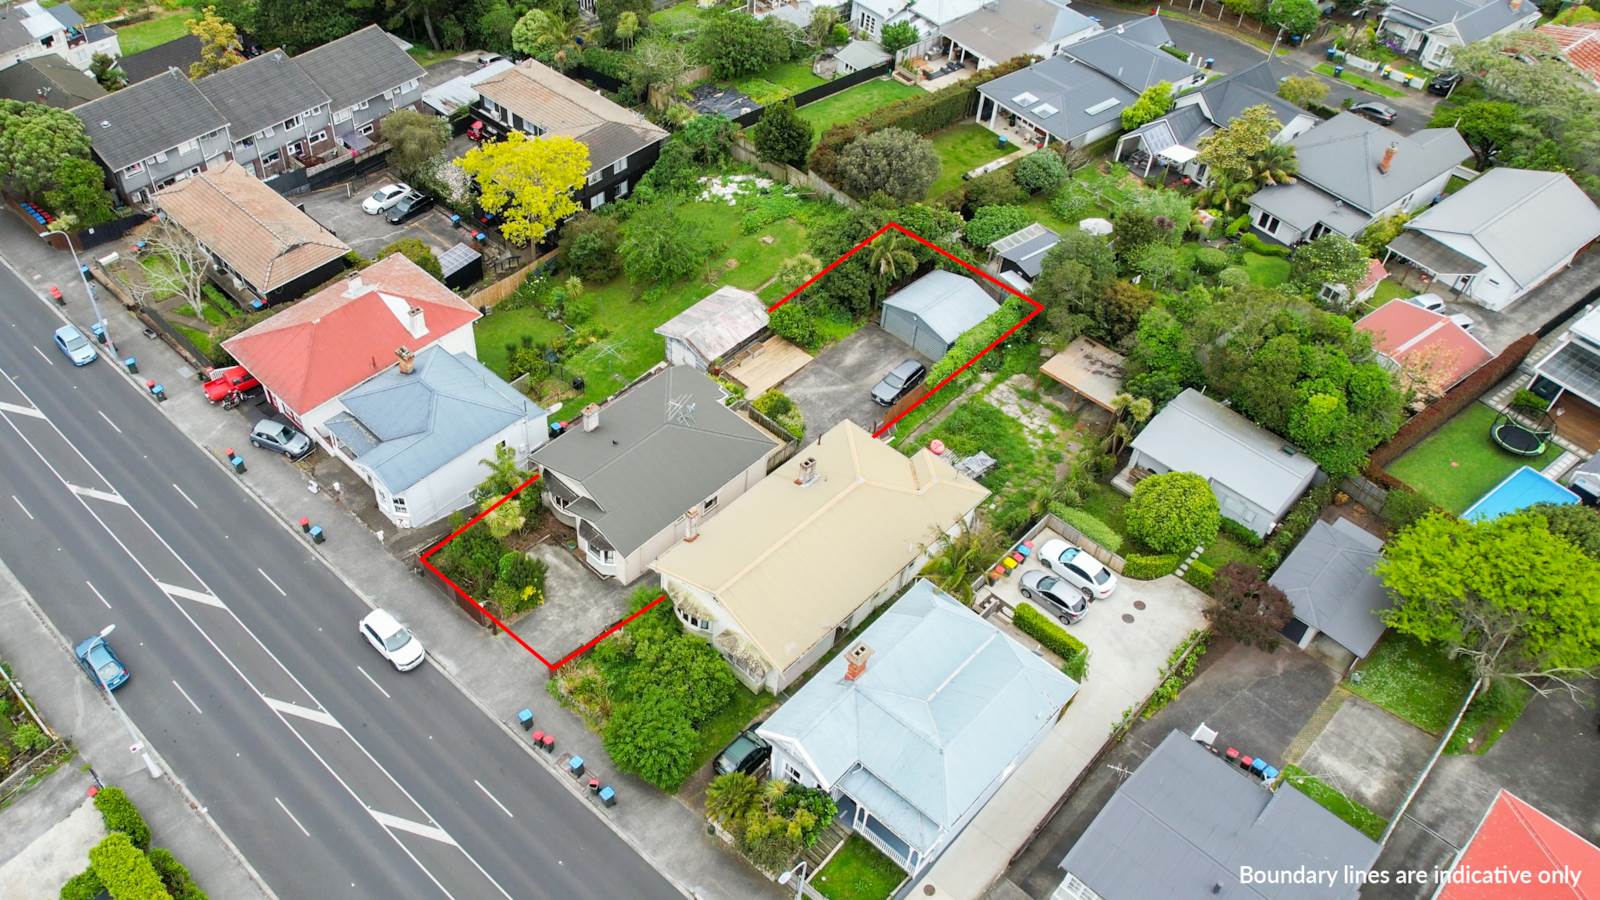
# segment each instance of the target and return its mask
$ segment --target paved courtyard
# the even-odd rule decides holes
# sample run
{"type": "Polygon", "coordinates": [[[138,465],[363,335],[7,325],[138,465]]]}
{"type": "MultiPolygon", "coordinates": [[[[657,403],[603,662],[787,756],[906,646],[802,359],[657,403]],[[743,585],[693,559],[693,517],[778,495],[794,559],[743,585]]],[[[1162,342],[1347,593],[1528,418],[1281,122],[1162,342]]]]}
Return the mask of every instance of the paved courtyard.
{"type": "Polygon", "coordinates": [[[468,231],[451,226],[448,212],[437,206],[399,226],[391,225],[383,215],[369,215],[361,209],[361,202],[380,186],[403,181],[398,174],[388,170],[382,170],[346,183],[288,198],[303,207],[307,214],[332,232],[361,255],[371,259],[384,247],[398,240],[409,238],[419,239],[439,253],[458,243],[469,239],[468,231]]]}
{"type": "Polygon", "coordinates": [[[869,431],[874,431],[886,411],[871,399],[870,390],[888,371],[905,359],[915,358],[927,365],[932,365],[904,343],[874,324],[868,324],[823,352],[779,387],[800,407],[804,416],[807,442],[819,437],[840,421],[850,419],[869,431]]]}
{"type": "Polygon", "coordinates": [[[588,569],[562,545],[546,541],[534,547],[531,554],[547,564],[546,603],[510,625],[516,633],[553,663],[581,646],[629,613],[628,598],[638,586],[655,584],[649,573],[632,584],[619,584],[616,579],[603,579],[588,569]]]}

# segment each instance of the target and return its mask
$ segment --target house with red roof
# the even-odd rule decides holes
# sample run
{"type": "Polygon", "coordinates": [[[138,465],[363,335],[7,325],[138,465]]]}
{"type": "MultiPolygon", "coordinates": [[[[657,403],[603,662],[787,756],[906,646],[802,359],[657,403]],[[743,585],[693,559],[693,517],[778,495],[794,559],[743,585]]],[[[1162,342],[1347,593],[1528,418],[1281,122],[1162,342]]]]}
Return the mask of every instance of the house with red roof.
{"type": "Polygon", "coordinates": [[[1502,789],[1458,856],[1448,878],[1434,895],[1435,900],[1588,900],[1596,895],[1594,884],[1600,879],[1600,849],[1567,827],[1516,796],[1502,789]]]}
{"type": "Polygon", "coordinates": [[[1564,25],[1543,25],[1536,31],[1554,39],[1563,58],[1584,76],[1595,89],[1600,89],[1600,22],[1586,22],[1564,25]]]}
{"type": "Polygon", "coordinates": [[[1354,327],[1371,335],[1374,348],[1401,377],[1402,385],[1426,401],[1443,393],[1495,356],[1486,346],[1448,316],[1399,300],[1388,303],[1357,321],[1354,327]]]}
{"type": "Polygon", "coordinates": [[[328,447],[329,435],[321,426],[338,411],[337,396],[398,363],[400,350],[412,356],[437,343],[449,352],[477,358],[472,325],[481,313],[402,254],[393,254],[225,341],[223,347],[263,385],[273,406],[314,439],[328,447]]]}

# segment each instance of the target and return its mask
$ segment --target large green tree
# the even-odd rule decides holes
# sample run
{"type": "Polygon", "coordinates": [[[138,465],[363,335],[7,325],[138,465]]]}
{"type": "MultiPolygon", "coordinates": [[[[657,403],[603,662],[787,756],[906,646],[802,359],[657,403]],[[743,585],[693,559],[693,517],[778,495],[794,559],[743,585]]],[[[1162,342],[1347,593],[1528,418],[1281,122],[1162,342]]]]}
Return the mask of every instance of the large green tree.
{"type": "Polygon", "coordinates": [[[702,231],[688,222],[675,202],[656,202],[636,210],[629,221],[619,250],[628,278],[637,286],[672,283],[695,272],[711,253],[711,246],[702,231]]]}
{"type": "Polygon", "coordinates": [[[264,47],[281,47],[293,55],[342,37],[378,20],[380,11],[375,4],[361,0],[256,0],[252,3],[219,4],[218,8],[225,18],[250,35],[257,45],[264,47]]]}
{"type": "Polygon", "coordinates": [[[1527,512],[1504,515],[1490,521],[1470,522],[1436,513],[1429,514],[1391,538],[1375,571],[1396,601],[1383,618],[1391,628],[1429,644],[1442,645],[1467,661],[1481,686],[1497,680],[1520,680],[1544,694],[1554,685],[1575,688],[1574,680],[1600,672],[1600,564],[1548,529],[1543,516],[1527,512]]]}
{"type": "Polygon", "coordinates": [[[721,79],[731,79],[759,73],[779,62],[789,59],[794,51],[790,37],[775,18],[758,20],[742,12],[724,12],[713,16],[702,25],[693,45],[696,57],[710,66],[715,77],[721,79]]]}
{"type": "Polygon", "coordinates": [[[766,106],[752,131],[758,154],[763,160],[803,168],[812,143],[813,129],[810,123],[799,116],[792,101],[786,100],[766,106]]]}
{"type": "Polygon", "coordinates": [[[112,196],[105,186],[105,172],[98,164],[83,158],[69,158],[60,162],[53,176],[54,184],[43,195],[46,206],[58,216],[69,215],[73,217],[77,228],[95,227],[115,219],[112,196]]]}
{"type": "Polygon", "coordinates": [[[1116,255],[1109,239],[1070,228],[1061,235],[1060,241],[1048,251],[1041,263],[1040,275],[1033,281],[1031,296],[1045,306],[1046,318],[1059,330],[1075,316],[1097,323],[1090,331],[1103,339],[1109,338],[1112,329],[1101,313],[1098,301],[1117,273],[1116,255]]]}
{"type": "Polygon", "coordinates": [[[1248,180],[1251,176],[1251,161],[1267,147],[1283,127],[1269,106],[1263,104],[1247,108],[1225,126],[1202,138],[1199,144],[1198,161],[1208,166],[1211,172],[1229,176],[1235,180],[1248,180]]]}
{"type": "Polygon", "coordinates": [[[1313,0],[1270,0],[1266,10],[1266,19],[1268,23],[1280,27],[1289,35],[1307,35],[1314,29],[1320,17],[1320,11],[1313,0]]]}
{"type": "Polygon", "coordinates": [[[1482,170],[1494,165],[1503,150],[1538,137],[1525,121],[1517,105],[1507,101],[1475,100],[1457,105],[1441,105],[1435,111],[1429,126],[1456,129],[1472,150],[1477,168],[1482,170]]]}
{"type": "Polygon", "coordinates": [[[414,177],[441,154],[451,135],[449,122],[438,116],[426,114],[408,108],[389,112],[380,122],[384,141],[389,144],[388,161],[402,173],[414,177]]]}
{"type": "Polygon", "coordinates": [[[1361,246],[1340,234],[1330,232],[1314,240],[1301,244],[1295,249],[1290,258],[1291,278],[1307,294],[1316,296],[1324,285],[1336,285],[1345,287],[1347,298],[1354,299],[1360,283],[1366,276],[1369,256],[1361,246]]]}
{"type": "Polygon", "coordinates": [[[0,182],[12,191],[34,197],[55,184],[60,166],[68,159],[89,160],[90,143],[82,122],[69,111],[31,102],[0,99],[0,182]]]}
{"type": "Polygon", "coordinates": [[[1129,534],[1145,546],[1162,553],[1186,553],[1213,540],[1220,529],[1221,517],[1217,500],[1205,478],[1191,472],[1169,472],[1145,477],[1138,482],[1125,509],[1125,517],[1129,534]]]}
{"type": "Polygon", "coordinates": [[[1145,89],[1134,103],[1123,110],[1121,114],[1121,123],[1124,130],[1131,130],[1139,127],[1165,115],[1174,107],[1174,97],[1172,83],[1160,81],[1145,89]]]}
{"type": "Polygon", "coordinates": [[[657,688],[626,704],[614,712],[604,730],[603,741],[607,754],[620,770],[636,774],[662,790],[674,791],[693,769],[699,739],[681,702],[664,689],[657,688]]]}
{"type": "Polygon", "coordinates": [[[886,128],[857,138],[840,152],[837,167],[844,189],[855,196],[864,197],[881,192],[896,201],[905,202],[922,199],[938,176],[940,168],[939,158],[930,141],[904,129],[886,128]]]}
{"type": "Polygon", "coordinates": [[[538,9],[531,9],[512,28],[511,45],[517,52],[534,57],[558,70],[565,71],[575,66],[579,58],[585,26],[580,18],[557,15],[538,9]]]}

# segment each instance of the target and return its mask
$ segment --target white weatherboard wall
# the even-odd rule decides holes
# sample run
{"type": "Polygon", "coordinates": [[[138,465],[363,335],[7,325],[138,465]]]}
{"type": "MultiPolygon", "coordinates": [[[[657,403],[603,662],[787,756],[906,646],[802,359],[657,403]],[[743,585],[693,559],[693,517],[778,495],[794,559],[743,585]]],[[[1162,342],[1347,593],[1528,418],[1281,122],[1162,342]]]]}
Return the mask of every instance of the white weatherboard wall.
{"type": "Polygon", "coordinates": [[[543,444],[547,435],[547,416],[542,415],[534,419],[525,419],[510,426],[476,445],[413,485],[395,495],[404,501],[405,511],[397,511],[382,483],[357,459],[351,460],[339,453],[373,487],[381,512],[399,527],[422,527],[470,505],[473,491],[488,473],[481,460],[493,458],[496,449],[502,442],[515,451],[519,460],[525,460],[529,454],[543,444]]]}

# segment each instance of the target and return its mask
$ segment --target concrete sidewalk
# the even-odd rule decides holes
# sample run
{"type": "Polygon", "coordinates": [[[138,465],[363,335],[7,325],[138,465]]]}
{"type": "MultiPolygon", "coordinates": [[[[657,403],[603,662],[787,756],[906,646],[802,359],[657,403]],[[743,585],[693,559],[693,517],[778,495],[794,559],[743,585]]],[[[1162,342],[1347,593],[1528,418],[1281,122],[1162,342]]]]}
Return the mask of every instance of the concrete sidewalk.
{"type": "MultiPolygon", "coordinates": [[[[272,896],[202,808],[197,808],[181,783],[182,773],[171,773],[163,761],[161,778],[152,778],[138,757],[128,754],[127,734],[105,697],[83,677],[64,638],[53,628],[4,563],[0,561],[0,653],[52,729],[72,742],[79,754],[5,812],[7,840],[0,847],[9,855],[25,849],[8,838],[27,836],[30,844],[75,807],[92,780],[81,768],[87,762],[105,783],[122,787],[150,825],[153,846],[169,847],[211,897],[261,898],[272,896]]],[[[88,866],[87,855],[68,877],[88,866]]]]}
{"type": "MultiPolygon", "coordinates": [[[[247,419],[206,402],[192,368],[162,342],[145,339],[138,321],[119,305],[100,304],[119,357],[137,356],[139,385],[149,378],[163,384],[170,399],[154,408],[221,464],[223,448],[244,453],[249,471],[241,477],[244,486],[297,535],[301,516],[323,526],[328,541],[313,548],[364,602],[392,610],[421,636],[433,661],[485,714],[502,724],[508,739],[528,744],[514,724],[517,710],[531,708],[537,728],[557,736],[556,755],[527,750],[531,767],[542,766],[581,797],[589,793],[559,768],[566,753],[583,756],[589,774],[617,788],[618,804],[609,810],[591,802],[591,808],[656,868],[692,897],[783,897],[780,889],[707,832],[703,815],[640,780],[614,771],[597,738],[546,693],[547,669],[507,636],[488,632],[468,619],[446,596],[389,553],[376,536],[323,492],[310,493],[305,475],[280,457],[249,448],[247,419]]],[[[49,250],[10,216],[0,216],[0,253],[41,294],[49,283],[59,284],[68,298],[65,313],[86,332],[93,316],[69,255],[49,250]]],[[[16,311],[46,336],[58,323],[39,300],[16,297],[15,304],[40,303],[36,309],[16,311]]],[[[91,254],[102,255],[118,247],[110,245],[91,254]]],[[[102,359],[98,364],[120,366],[116,360],[102,359]]]]}

